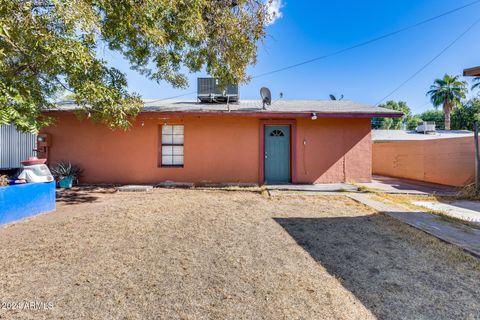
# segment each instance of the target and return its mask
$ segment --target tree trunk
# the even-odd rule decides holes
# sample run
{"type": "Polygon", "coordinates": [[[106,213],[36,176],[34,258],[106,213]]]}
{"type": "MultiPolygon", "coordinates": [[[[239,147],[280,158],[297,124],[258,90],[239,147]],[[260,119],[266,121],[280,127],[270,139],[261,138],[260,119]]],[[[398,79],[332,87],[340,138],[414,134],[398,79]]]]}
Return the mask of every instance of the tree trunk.
{"type": "Polygon", "coordinates": [[[447,101],[445,101],[444,104],[444,114],[445,130],[450,130],[450,120],[451,110],[450,103],[447,101]]]}

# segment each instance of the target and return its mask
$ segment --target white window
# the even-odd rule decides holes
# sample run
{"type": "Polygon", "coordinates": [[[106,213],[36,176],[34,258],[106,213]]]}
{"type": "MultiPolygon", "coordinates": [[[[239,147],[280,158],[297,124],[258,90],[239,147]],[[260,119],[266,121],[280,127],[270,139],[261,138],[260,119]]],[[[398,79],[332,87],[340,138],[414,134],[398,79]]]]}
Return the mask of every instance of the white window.
{"type": "Polygon", "coordinates": [[[184,164],[184,125],[162,125],[162,135],[161,166],[171,166],[182,167],[184,164]]]}

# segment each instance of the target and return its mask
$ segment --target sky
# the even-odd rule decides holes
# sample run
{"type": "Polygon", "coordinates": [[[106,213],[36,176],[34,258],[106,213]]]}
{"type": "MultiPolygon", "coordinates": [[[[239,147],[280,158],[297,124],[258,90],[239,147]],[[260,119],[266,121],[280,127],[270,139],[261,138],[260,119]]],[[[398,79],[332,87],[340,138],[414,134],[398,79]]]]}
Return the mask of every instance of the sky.
{"type": "MultiPolygon", "coordinates": [[[[335,56],[281,72],[257,78],[240,87],[240,99],[260,99],[259,91],[262,86],[270,88],[274,100],[283,92],[283,99],[329,99],[329,94],[342,95],[349,100],[374,105],[435,57],[480,17],[480,2],[472,6],[405,32],[335,56]]],[[[404,0],[400,1],[364,0],[309,1],[305,0],[274,0],[270,9],[279,13],[266,29],[267,36],[258,46],[257,64],[248,68],[248,74],[254,76],[340,50],[424,20],[469,3],[474,0],[404,0]]],[[[425,69],[386,100],[405,100],[415,114],[432,108],[426,93],[434,80],[446,74],[461,75],[464,68],[480,66],[480,22],[425,69]]],[[[188,74],[190,87],[184,90],[172,88],[168,83],[152,81],[130,69],[128,63],[118,53],[106,52],[104,57],[109,63],[127,74],[130,91],[139,93],[143,98],[166,98],[196,91],[196,77],[209,75],[205,73],[188,74]]],[[[195,93],[178,99],[195,99],[195,93]]]]}

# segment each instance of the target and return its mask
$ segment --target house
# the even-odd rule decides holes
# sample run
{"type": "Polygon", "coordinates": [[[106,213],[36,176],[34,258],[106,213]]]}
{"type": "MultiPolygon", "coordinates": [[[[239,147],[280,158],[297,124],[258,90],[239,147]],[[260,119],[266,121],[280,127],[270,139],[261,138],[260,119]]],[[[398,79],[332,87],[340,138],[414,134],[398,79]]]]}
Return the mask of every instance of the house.
{"type": "Polygon", "coordinates": [[[394,130],[372,130],[373,147],[372,154],[372,168],[373,174],[402,178],[459,187],[473,182],[475,175],[475,146],[472,132],[463,130],[439,131],[428,134],[418,133],[414,131],[394,130]]]}
{"type": "Polygon", "coordinates": [[[466,76],[473,76],[475,77],[480,76],[480,67],[474,67],[472,68],[466,69],[463,71],[463,75],[466,76]]]}
{"type": "Polygon", "coordinates": [[[241,101],[237,103],[210,103],[175,101],[145,100],[144,108],[128,131],[112,130],[87,120],[79,121],[73,113],[78,107],[73,103],[66,102],[58,105],[58,109],[48,114],[57,118],[55,124],[43,130],[41,137],[48,142],[49,165],[65,160],[78,164],[84,171],[81,183],[152,184],[168,181],[201,185],[220,184],[300,183],[305,184],[351,181],[365,182],[371,180],[371,117],[401,117],[401,112],[369,106],[349,101],[277,101],[264,109],[261,101],[241,101]]]}

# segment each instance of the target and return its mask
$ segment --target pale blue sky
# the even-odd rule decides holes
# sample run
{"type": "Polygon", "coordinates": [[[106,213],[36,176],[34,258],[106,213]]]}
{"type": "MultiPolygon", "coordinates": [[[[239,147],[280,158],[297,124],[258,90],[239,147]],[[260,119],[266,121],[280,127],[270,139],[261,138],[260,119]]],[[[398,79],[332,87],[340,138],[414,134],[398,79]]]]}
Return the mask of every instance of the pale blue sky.
{"type": "MultiPolygon", "coordinates": [[[[344,94],[345,98],[369,104],[375,104],[435,56],[480,17],[480,3],[414,29],[342,54],[293,69],[256,79],[240,88],[241,99],[258,99],[260,86],[270,87],[274,99],[283,91],[285,99],[328,99],[329,93],[344,94]]],[[[362,1],[346,0],[328,1],[284,0],[281,9],[281,17],[267,28],[267,37],[259,46],[257,64],[248,69],[250,75],[257,75],[342,49],[434,16],[471,2],[473,0],[406,0],[400,1],[366,0],[362,1]]],[[[461,74],[464,68],[480,65],[480,24],[477,25],[439,58],[389,99],[406,101],[416,114],[432,107],[425,94],[434,79],[446,73],[461,74]]],[[[128,75],[129,90],[140,93],[143,98],[164,98],[196,90],[196,78],[207,74],[201,73],[189,75],[191,87],[185,90],[173,89],[169,84],[153,82],[130,70],[128,64],[117,54],[106,52],[104,58],[128,75]]],[[[194,94],[181,99],[194,99],[194,94]]]]}

